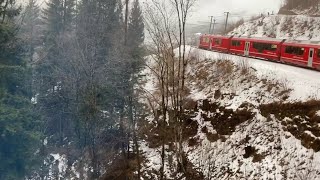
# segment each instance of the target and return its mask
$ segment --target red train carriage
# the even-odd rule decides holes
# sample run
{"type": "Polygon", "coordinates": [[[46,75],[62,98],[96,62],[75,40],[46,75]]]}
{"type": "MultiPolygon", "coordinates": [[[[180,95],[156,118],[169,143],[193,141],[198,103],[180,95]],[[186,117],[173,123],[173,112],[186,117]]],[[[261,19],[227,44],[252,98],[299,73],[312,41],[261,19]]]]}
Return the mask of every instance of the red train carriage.
{"type": "Polygon", "coordinates": [[[248,42],[247,43],[246,38],[234,37],[232,38],[231,38],[230,42],[230,46],[229,53],[240,55],[245,55],[247,56],[249,51],[248,47],[249,47],[250,42],[248,42]]]}
{"type": "Polygon", "coordinates": [[[280,59],[281,50],[281,46],[283,42],[284,41],[279,39],[263,38],[255,38],[241,37],[231,38],[231,42],[230,53],[232,53],[247,56],[261,58],[270,60],[279,61],[280,59]]]}
{"type": "Polygon", "coordinates": [[[200,38],[199,48],[204,49],[209,49],[207,50],[211,49],[212,41],[212,35],[210,35],[204,34],[206,35],[201,35],[200,38]]]}
{"type": "Polygon", "coordinates": [[[281,49],[282,43],[283,45],[284,40],[279,39],[263,38],[251,38],[247,40],[250,42],[249,49],[249,56],[254,57],[266,59],[276,61],[280,61],[281,49]]]}
{"type": "Polygon", "coordinates": [[[284,62],[293,64],[301,66],[313,68],[320,69],[320,42],[299,41],[287,40],[289,41],[284,42],[282,46],[281,53],[281,61],[284,62]]]}
{"type": "Polygon", "coordinates": [[[213,36],[211,37],[212,45],[211,50],[214,50],[224,52],[229,52],[230,47],[230,43],[231,39],[233,36],[213,36]]]}
{"type": "Polygon", "coordinates": [[[285,40],[268,38],[257,38],[225,36],[209,35],[204,35],[200,37],[200,43],[199,48],[211,50],[215,50],[238,55],[252,57],[261,58],[275,61],[279,61],[293,64],[305,67],[314,68],[320,70],[320,42],[302,41],[285,40]]]}

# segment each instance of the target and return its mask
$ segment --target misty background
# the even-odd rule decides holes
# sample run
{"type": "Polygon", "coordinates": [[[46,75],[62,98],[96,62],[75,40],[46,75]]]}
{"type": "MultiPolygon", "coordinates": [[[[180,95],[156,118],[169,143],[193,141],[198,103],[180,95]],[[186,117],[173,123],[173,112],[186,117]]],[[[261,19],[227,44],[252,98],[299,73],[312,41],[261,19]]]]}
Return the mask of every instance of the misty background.
{"type": "MultiPolygon", "coordinates": [[[[242,18],[246,20],[250,19],[252,16],[256,15],[272,13],[277,14],[282,3],[283,5],[283,0],[229,0],[225,0],[221,3],[222,0],[198,0],[192,11],[191,15],[188,22],[188,34],[202,33],[208,33],[210,24],[210,17],[208,16],[212,16],[216,21],[214,33],[219,33],[219,30],[224,28],[226,19],[226,14],[223,12],[230,12],[228,22],[228,24],[233,24],[242,18]]],[[[45,8],[46,5],[45,0],[38,0],[38,4],[45,8]]],[[[148,3],[149,0],[140,0],[141,4],[148,3]]],[[[25,0],[20,0],[20,3],[25,4],[28,2],[25,0]]]]}
{"type": "Polygon", "coordinates": [[[229,12],[228,24],[232,24],[237,22],[238,20],[242,18],[246,20],[255,15],[260,15],[261,13],[266,14],[271,13],[269,14],[275,13],[274,14],[278,13],[280,7],[282,3],[282,0],[267,0],[269,1],[261,0],[225,0],[221,3],[222,0],[199,0],[196,5],[191,16],[189,23],[190,33],[194,33],[198,32],[203,33],[208,33],[209,29],[210,21],[210,17],[208,16],[213,16],[217,23],[215,29],[224,28],[226,18],[226,14],[223,12],[229,12]]]}

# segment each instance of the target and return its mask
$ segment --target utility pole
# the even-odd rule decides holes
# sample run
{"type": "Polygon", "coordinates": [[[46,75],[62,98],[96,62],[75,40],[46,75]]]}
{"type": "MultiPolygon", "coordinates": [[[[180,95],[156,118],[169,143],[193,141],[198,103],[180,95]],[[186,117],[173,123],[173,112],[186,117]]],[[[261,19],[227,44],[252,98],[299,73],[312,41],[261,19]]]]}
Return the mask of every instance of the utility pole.
{"type": "Polygon", "coordinates": [[[212,26],[213,16],[208,16],[212,19],[210,21],[210,25],[209,29],[208,34],[211,34],[211,30],[212,26]]]}
{"type": "Polygon", "coordinates": [[[213,19],[212,28],[211,32],[209,33],[212,34],[213,34],[215,28],[216,20],[217,19],[213,19]]]}
{"type": "Polygon", "coordinates": [[[212,34],[215,28],[216,20],[213,16],[209,16],[211,19],[210,23],[209,34],[212,34]]]}
{"type": "Polygon", "coordinates": [[[228,20],[230,12],[223,12],[228,15],[226,16],[225,29],[225,34],[227,30],[227,28],[228,20]]]}

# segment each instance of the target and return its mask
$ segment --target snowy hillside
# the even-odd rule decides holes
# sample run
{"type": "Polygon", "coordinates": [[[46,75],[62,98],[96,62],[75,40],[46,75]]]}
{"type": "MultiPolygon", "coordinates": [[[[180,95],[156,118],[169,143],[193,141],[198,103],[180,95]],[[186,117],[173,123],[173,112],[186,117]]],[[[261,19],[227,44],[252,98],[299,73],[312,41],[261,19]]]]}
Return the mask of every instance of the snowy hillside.
{"type": "Polygon", "coordinates": [[[280,9],[278,14],[282,14],[286,15],[290,14],[291,15],[301,15],[318,16],[319,18],[320,12],[320,6],[319,1],[313,0],[307,0],[303,1],[299,0],[286,0],[286,1],[280,9]]]}
{"type": "MultiPolygon", "coordinates": [[[[196,174],[192,180],[203,179],[285,179],[308,179],[313,180],[320,179],[320,104],[320,95],[319,91],[320,85],[320,72],[259,60],[189,48],[190,63],[187,73],[187,86],[189,90],[186,115],[188,119],[185,123],[185,137],[183,150],[186,155],[186,162],[188,162],[189,171],[196,174]]],[[[152,134],[144,134],[145,139],[141,141],[141,146],[145,160],[143,167],[144,179],[158,179],[157,173],[161,165],[160,148],[153,138],[152,132],[156,132],[156,126],[150,125],[148,131],[152,134]]],[[[155,79],[152,75],[152,71],[147,69],[143,72],[146,76],[144,88],[147,93],[144,97],[151,99],[158,95],[159,87],[155,79]]],[[[167,156],[165,174],[168,179],[176,179],[180,175],[174,172],[175,156],[170,147],[172,142],[168,141],[166,148],[167,156]]],[[[149,116],[150,124],[156,124],[153,119],[149,116]]],[[[150,59],[149,66],[153,65],[150,59]]]]}
{"type": "Polygon", "coordinates": [[[273,15],[275,16],[261,17],[257,19],[249,21],[238,27],[228,34],[232,35],[236,35],[258,37],[270,37],[282,39],[290,39],[303,40],[320,41],[320,17],[310,17],[302,15],[291,15],[293,16],[285,15],[273,15]]]}

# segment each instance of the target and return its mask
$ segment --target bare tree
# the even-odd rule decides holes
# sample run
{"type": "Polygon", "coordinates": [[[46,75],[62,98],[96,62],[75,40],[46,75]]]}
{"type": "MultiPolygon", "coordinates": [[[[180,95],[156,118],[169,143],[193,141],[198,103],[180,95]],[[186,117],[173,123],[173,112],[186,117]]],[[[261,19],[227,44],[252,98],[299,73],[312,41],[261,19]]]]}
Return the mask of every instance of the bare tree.
{"type": "MultiPolygon", "coordinates": [[[[151,56],[154,63],[154,67],[150,67],[157,78],[161,97],[159,101],[161,112],[162,110],[162,119],[160,123],[164,132],[167,125],[174,128],[175,151],[177,162],[177,171],[181,171],[185,172],[183,161],[182,136],[183,132],[182,124],[183,122],[182,116],[184,111],[183,106],[185,99],[185,76],[187,63],[186,40],[186,24],[189,13],[196,0],[164,0],[162,1],[153,0],[145,7],[145,12],[146,26],[152,42],[152,47],[155,48],[150,50],[155,54],[151,56]]],[[[163,175],[165,160],[165,145],[166,133],[163,133],[162,140],[162,147],[161,156],[162,164],[160,174],[160,179],[164,179],[163,175]]]]}

